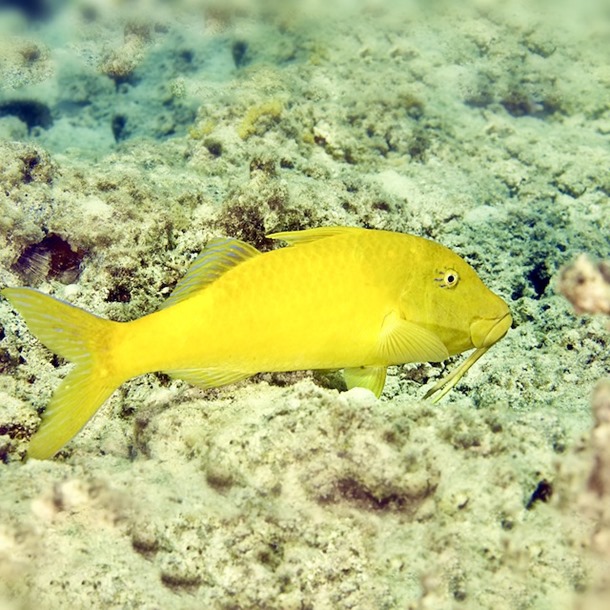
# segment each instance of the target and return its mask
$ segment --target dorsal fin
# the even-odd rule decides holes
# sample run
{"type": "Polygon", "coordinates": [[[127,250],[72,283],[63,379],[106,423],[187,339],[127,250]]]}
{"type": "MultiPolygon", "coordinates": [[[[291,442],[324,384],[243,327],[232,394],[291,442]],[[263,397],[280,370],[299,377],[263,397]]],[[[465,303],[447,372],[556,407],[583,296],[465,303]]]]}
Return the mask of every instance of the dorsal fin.
{"type": "Polygon", "coordinates": [[[169,298],[162,304],[161,308],[166,308],[191,297],[212,283],[230,269],[251,258],[261,253],[256,248],[240,240],[228,238],[212,238],[202,252],[193,262],[185,275],[177,284],[169,298]]]}
{"type": "Polygon", "coordinates": [[[322,227],[297,231],[291,231],[268,234],[266,237],[272,239],[285,241],[292,246],[304,244],[341,234],[361,232],[366,230],[358,227],[331,226],[329,227],[322,227]]]}

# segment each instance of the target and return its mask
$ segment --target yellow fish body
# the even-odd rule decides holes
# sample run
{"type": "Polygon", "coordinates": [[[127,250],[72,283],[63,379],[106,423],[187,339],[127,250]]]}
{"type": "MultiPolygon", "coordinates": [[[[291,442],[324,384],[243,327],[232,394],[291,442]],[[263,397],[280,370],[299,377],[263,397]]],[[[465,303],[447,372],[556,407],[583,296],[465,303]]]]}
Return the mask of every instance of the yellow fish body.
{"type": "Polygon", "coordinates": [[[312,369],[344,369],[347,387],[367,387],[379,397],[384,387],[387,366],[410,362],[439,361],[471,348],[477,349],[452,375],[438,383],[428,394],[444,395],[487,349],[506,334],[512,320],[506,303],[488,289],[468,263],[444,246],[420,237],[385,231],[335,227],[270,235],[293,246],[263,253],[236,239],[212,239],[160,310],[131,322],[122,323],[105,320],[30,288],[5,288],[2,292],[45,346],[76,364],[57,389],[44,414],[40,428],[31,439],[28,455],[42,460],[53,455],[78,432],[116,388],[131,377],[162,370],[172,376],[205,387],[214,387],[241,380],[260,372],[312,369]]]}

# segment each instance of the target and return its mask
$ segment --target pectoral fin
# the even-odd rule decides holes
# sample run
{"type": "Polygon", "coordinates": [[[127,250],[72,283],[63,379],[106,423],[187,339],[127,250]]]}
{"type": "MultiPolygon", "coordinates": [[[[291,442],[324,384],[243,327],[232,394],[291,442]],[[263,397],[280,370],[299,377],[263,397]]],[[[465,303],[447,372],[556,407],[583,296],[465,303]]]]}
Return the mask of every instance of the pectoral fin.
{"type": "Polygon", "coordinates": [[[395,312],[391,312],[384,319],[379,339],[379,354],[383,362],[390,364],[401,364],[411,362],[439,362],[448,358],[450,353],[436,334],[414,323],[403,319],[395,312]]]}
{"type": "Polygon", "coordinates": [[[368,389],[374,393],[376,397],[380,396],[384,388],[386,377],[386,367],[379,366],[377,367],[362,367],[346,368],[344,371],[344,377],[348,390],[356,387],[360,387],[368,389]]]}

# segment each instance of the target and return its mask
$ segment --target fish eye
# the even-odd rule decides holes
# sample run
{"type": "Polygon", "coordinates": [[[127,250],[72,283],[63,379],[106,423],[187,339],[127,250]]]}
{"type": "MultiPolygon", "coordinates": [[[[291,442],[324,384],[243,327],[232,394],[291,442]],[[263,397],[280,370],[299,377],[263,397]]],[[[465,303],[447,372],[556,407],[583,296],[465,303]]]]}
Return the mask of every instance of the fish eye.
{"type": "Polygon", "coordinates": [[[459,276],[457,272],[453,269],[447,269],[444,274],[443,282],[446,287],[451,288],[457,285],[459,280],[459,276]]]}
{"type": "Polygon", "coordinates": [[[436,280],[442,288],[454,288],[458,284],[459,280],[459,275],[456,270],[449,268],[439,272],[440,278],[439,276],[436,280]]]}

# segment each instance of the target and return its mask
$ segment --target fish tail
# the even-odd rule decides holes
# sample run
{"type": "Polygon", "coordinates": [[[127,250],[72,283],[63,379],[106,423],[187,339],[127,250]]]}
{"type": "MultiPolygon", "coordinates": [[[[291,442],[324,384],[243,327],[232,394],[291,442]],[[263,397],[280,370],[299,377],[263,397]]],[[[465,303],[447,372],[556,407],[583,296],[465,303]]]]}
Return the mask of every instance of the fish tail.
{"type": "Polygon", "coordinates": [[[31,439],[27,456],[37,459],[46,459],[51,457],[76,435],[124,379],[113,371],[110,348],[112,335],[119,323],[102,319],[81,309],[30,288],[6,288],[0,292],[24,318],[30,331],[45,345],[54,352],[75,364],[75,368],[68,373],[56,390],[42,417],[42,423],[31,439]]]}

